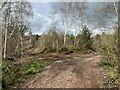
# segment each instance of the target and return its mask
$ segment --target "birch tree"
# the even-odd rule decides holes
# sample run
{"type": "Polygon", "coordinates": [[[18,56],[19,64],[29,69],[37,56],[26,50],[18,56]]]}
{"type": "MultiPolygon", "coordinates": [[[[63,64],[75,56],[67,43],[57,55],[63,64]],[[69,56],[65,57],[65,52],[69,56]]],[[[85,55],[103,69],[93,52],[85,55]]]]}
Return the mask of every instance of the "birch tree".
{"type": "Polygon", "coordinates": [[[29,23],[27,23],[28,21],[27,22],[27,17],[32,16],[32,8],[29,2],[22,2],[22,0],[18,2],[14,2],[8,1],[1,6],[3,6],[1,10],[2,14],[2,21],[3,23],[2,28],[3,26],[2,31],[3,35],[5,36],[4,41],[4,51],[3,55],[5,59],[6,58],[7,44],[8,46],[7,39],[10,39],[10,37],[15,35],[15,34],[19,35],[15,38],[18,38],[18,42],[17,47],[19,43],[20,40],[20,47],[21,49],[23,45],[23,41],[22,38],[25,31],[26,30],[29,28],[29,23]],[[12,29],[9,28],[12,27],[12,29]]]}
{"type": "Polygon", "coordinates": [[[73,25],[75,29],[75,36],[74,45],[77,46],[78,46],[78,42],[80,42],[76,40],[78,39],[76,38],[78,33],[80,32],[80,28],[82,28],[83,20],[84,19],[86,19],[82,16],[86,16],[86,12],[87,8],[86,4],[88,3],[85,2],[80,2],[76,3],[73,3],[72,8],[73,8],[72,11],[72,15],[73,19],[72,17],[73,21],[73,25]]]}
{"type": "Polygon", "coordinates": [[[50,30],[52,34],[53,40],[52,44],[53,48],[54,50],[55,48],[55,44],[57,49],[58,47],[58,40],[56,28],[57,28],[56,25],[57,27],[58,20],[56,20],[56,16],[57,12],[53,9],[50,13],[51,13],[51,17],[50,15],[51,21],[51,30],[50,30]]]}
{"type": "MultiPolygon", "coordinates": [[[[9,3],[5,5],[7,6],[4,10],[4,14],[3,12],[4,16],[4,25],[5,29],[4,27],[5,34],[4,39],[4,48],[3,57],[6,58],[6,54],[7,46],[7,39],[8,31],[9,27],[7,27],[11,24],[9,23],[10,21],[10,14],[11,6],[11,2],[9,2],[9,3]]],[[[4,2],[3,4],[5,4],[4,2]]],[[[3,6],[2,5],[2,7],[3,7],[3,6]]]]}
{"type": "Polygon", "coordinates": [[[64,47],[66,47],[66,37],[67,33],[69,30],[68,31],[69,27],[70,14],[71,16],[70,12],[71,14],[71,4],[73,3],[69,2],[64,2],[63,5],[63,7],[60,7],[61,17],[62,23],[64,27],[64,47]]]}

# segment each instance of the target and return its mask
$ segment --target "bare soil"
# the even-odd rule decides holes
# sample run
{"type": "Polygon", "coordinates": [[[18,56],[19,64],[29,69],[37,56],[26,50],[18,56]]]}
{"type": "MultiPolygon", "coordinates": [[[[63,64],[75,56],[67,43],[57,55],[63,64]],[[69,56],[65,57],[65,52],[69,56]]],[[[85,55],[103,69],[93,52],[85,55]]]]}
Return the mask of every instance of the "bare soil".
{"type": "Polygon", "coordinates": [[[54,62],[50,65],[44,68],[44,70],[42,72],[38,73],[32,77],[28,80],[26,82],[24,86],[22,87],[31,88],[95,88],[99,87],[102,82],[107,78],[107,75],[103,68],[99,65],[100,59],[101,61],[101,56],[97,54],[91,54],[81,55],[76,53],[65,55],[66,54],[53,53],[51,54],[49,54],[36,56],[37,59],[54,58],[56,58],[54,62]]]}

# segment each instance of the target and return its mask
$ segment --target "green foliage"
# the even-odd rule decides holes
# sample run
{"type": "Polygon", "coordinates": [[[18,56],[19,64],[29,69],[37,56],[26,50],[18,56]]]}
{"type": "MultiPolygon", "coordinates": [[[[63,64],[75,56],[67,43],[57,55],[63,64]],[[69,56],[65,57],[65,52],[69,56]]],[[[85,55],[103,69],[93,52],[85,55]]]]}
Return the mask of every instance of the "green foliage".
{"type": "Polygon", "coordinates": [[[28,63],[23,64],[21,65],[22,64],[18,65],[20,64],[15,65],[8,61],[3,61],[2,64],[2,82],[3,82],[2,84],[2,88],[10,88],[16,86],[16,87],[20,87],[25,81],[27,79],[34,74],[35,74],[39,72],[47,65],[51,63],[48,59],[48,61],[42,61],[34,60],[28,63]]]}
{"type": "Polygon", "coordinates": [[[44,45],[48,50],[53,51],[55,51],[53,49],[57,48],[58,35],[55,29],[56,28],[51,28],[48,32],[46,36],[45,35],[45,40],[44,45]]]}
{"type": "Polygon", "coordinates": [[[52,47],[52,40],[50,39],[46,39],[44,43],[44,46],[47,48],[52,47]]]}
{"type": "Polygon", "coordinates": [[[91,37],[92,34],[87,26],[85,25],[82,30],[81,36],[82,44],[84,49],[91,49],[92,47],[93,41],[91,37]]]}
{"type": "Polygon", "coordinates": [[[98,33],[94,38],[93,36],[93,41],[92,48],[99,52],[101,44],[101,37],[98,33]]]}
{"type": "Polygon", "coordinates": [[[26,72],[24,73],[29,74],[34,74],[39,72],[42,68],[48,64],[48,62],[44,62],[42,63],[39,61],[33,61],[29,64],[30,65],[26,67],[25,70],[26,72]]]}
{"type": "Polygon", "coordinates": [[[102,40],[100,50],[101,54],[102,54],[104,59],[108,61],[112,64],[118,65],[117,64],[118,60],[117,62],[118,58],[118,54],[117,41],[115,38],[115,34],[109,35],[104,34],[101,36],[102,40]]]}
{"type": "Polygon", "coordinates": [[[66,47],[61,47],[63,48],[59,48],[58,51],[58,52],[62,53],[60,52],[66,52],[70,50],[66,47]]]}
{"type": "MultiPolygon", "coordinates": [[[[67,34],[66,37],[66,48],[68,48],[70,50],[85,50],[92,49],[93,39],[91,36],[92,34],[88,28],[87,26],[84,26],[82,31],[81,33],[77,35],[76,39],[75,40],[75,36],[71,34],[72,35],[67,34]]],[[[59,50],[63,48],[63,45],[61,45],[61,43],[63,44],[63,42],[61,41],[64,41],[64,34],[60,36],[58,34],[54,29],[50,29],[46,35],[44,35],[44,39],[45,37],[44,41],[44,45],[46,49],[45,52],[55,52],[57,50],[59,52],[65,51],[63,50],[59,50]]]]}
{"type": "Polygon", "coordinates": [[[41,52],[42,53],[47,53],[52,52],[56,52],[56,48],[50,47],[46,47],[48,48],[44,48],[41,52]]]}
{"type": "Polygon", "coordinates": [[[110,79],[113,78],[114,78],[115,84],[118,85],[118,83],[116,83],[118,80],[118,78],[116,80],[116,77],[118,77],[118,67],[119,63],[118,62],[118,54],[119,54],[117,46],[118,44],[118,39],[116,30],[118,29],[116,29],[114,33],[110,34],[103,33],[101,36],[101,40],[100,49],[99,50],[102,56],[102,59],[101,66],[105,68],[104,69],[108,72],[109,77],[110,75],[110,79]]]}
{"type": "Polygon", "coordinates": [[[66,36],[67,40],[67,46],[71,46],[74,45],[75,36],[71,34],[70,36],[69,34],[66,36]]]}
{"type": "Polygon", "coordinates": [[[68,49],[73,51],[78,50],[80,50],[78,48],[73,45],[72,45],[68,47],[68,49]]]}
{"type": "Polygon", "coordinates": [[[111,63],[106,60],[102,60],[100,63],[100,65],[107,69],[114,67],[113,66],[111,63]]]}
{"type": "Polygon", "coordinates": [[[11,63],[7,61],[3,61],[2,64],[2,83],[3,81],[2,86],[4,88],[8,88],[8,86],[12,85],[15,80],[14,78],[15,74],[14,70],[11,64],[9,64],[11,63]]]}
{"type": "Polygon", "coordinates": [[[47,52],[55,52],[56,50],[56,48],[50,47],[48,49],[47,47],[47,52]]]}
{"type": "Polygon", "coordinates": [[[106,60],[102,60],[100,63],[100,64],[107,72],[109,76],[109,80],[114,79],[116,81],[113,82],[115,85],[119,83],[117,83],[118,79],[118,74],[114,68],[113,64],[112,64],[106,60]]]}

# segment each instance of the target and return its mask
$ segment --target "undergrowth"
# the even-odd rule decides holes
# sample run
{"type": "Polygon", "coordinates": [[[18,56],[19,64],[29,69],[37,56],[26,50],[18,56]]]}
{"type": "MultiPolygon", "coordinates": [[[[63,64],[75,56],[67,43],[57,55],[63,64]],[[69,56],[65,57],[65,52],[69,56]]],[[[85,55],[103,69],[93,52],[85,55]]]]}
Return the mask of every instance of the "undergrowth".
{"type": "Polygon", "coordinates": [[[2,88],[4,89],[16,87],[21,87],[19,86],[23,85],[26,80],[27,79],[32,76],[32,75],[37,73],[41,71],[44,67],[50,64],[52,62],[49,60],[44,61],[34,60],[30,61],[32,62],[21,64],[13,64],[12,62],[8,61],[3,61],[2,64],[2,88]]]}
{"type": "Polygon", "coordinates": [[[118,71],[117,71],[115,66],[110,63],[110,62],[106,60],[102,60],[100,63],[100,65],[104,68],[108,75],[108,76],[105,82],[101,84],[100,88],[101,86],[102,88],[105,87],[118,87],[118,82],[119,84],[118,80],[119,81],[118,71]]]}

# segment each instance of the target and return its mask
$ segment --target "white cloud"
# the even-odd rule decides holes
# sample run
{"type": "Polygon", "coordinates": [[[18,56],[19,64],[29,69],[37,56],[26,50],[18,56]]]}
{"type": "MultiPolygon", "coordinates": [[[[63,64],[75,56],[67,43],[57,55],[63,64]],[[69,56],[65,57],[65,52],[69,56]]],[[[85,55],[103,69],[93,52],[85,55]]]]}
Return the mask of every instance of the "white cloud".
{"type": "Polygon", "coordinates": [[[32,30],[34,34],[41,34],[46,31],[49,26],[50,28],[50,23],[51,19],[48,17],[40,13],[35,13],[33,19],[30,21],[32,22],[31,25],[32,30]]]}
{"type": "MultiPolygon", "coordinates": [[[[31,19],[32,24],[31,22],[32,26],[31,27],[33,32],[36,33],[40,34],[44,32],[50,28],[51,22],[52,22],[50,16],[49,18],[50,14],[51,9],[52,11],[52,5],[55,3],[45,2],[33,2],[32,5],[34,13],[34,16],[32,21],[31,19]]],[[[86,13],[90,16],[90,20],[91,20],[90,22],[87,18],[86,21],[84,18],[84,22],[81,24],[80,28],[81,26],[82,28],[83,24],[87,24],[90,28],[90,30],[96,34],[97,32],[98,34],[100,30],[97,28],[101,28],[95,23],[98,23],[98,19],[101,20],[103,20],[103,18],[98,18],[94,16],[94,10],[96,6],[97,8],[97,4],[93,3],[89,3],[88,7],[89,7],[88,11],[90,12],[86,13]]],[[[58,31],[64,31],[64,27],[61,23],[61,22],[57,24],[57,27],[58,31]]],[[[60,15],[59,10],[58,12],[54,18],[55,20],[59,20],[60,22],[60,15]]],[[[69,32],[74,34],[75,32],[75,30],[72,26],[71,28],[73,29],[68,32],[69,34],[69,32]]],[[[57,7],[56,8],[58,7],[57,5],[53,8],[57,7]]],[[[102,24],[104,25],[104,21],[102,24]]]]}
{"type": "Polygon", "coordinates": [[[45,21],[51,22],[50,21],[52,20],[47,16],[43,15],[40,13],[35,13],[34,15],[39,17],[39,18],[44,20],[45,21]]]}

